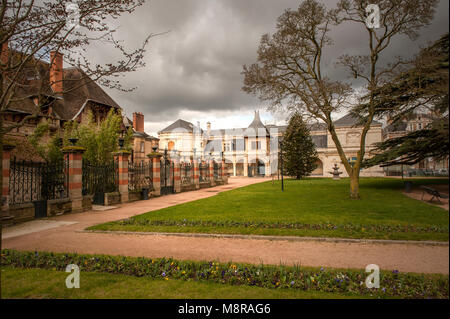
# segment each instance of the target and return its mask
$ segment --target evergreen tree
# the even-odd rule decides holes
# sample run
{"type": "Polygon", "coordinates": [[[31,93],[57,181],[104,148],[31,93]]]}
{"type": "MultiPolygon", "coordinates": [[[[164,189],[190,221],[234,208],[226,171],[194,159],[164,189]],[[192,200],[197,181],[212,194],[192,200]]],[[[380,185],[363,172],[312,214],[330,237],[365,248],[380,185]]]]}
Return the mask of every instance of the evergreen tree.
{"type": "Polygon", "coordinates": [[[289,176],[295,177],[297,180],[310,174],[317,166],[318,157],[315,145],[311,137],[310,132],[306,124],[299,113],[295,113],[290,119],[289,123],[283,138],[283,143],[281,156],[283,161],[283,173],[289,176]]]}

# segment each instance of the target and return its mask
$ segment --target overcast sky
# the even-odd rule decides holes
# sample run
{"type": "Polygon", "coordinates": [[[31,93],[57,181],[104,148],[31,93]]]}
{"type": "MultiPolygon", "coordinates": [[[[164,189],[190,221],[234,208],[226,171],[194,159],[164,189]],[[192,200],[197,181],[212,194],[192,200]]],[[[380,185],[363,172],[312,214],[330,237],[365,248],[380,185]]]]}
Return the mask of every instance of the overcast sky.
{"type": "MultiPolygon", "coordinates": [[[[168,32],[151,40],[145,57],[146,67],[126,76],[122,80],[125,86],[138,88],[129,94],[110,90],[106,90],[126,112],[131,119],[134,111],[144,112],[146,133],[154,134],[179,118],[195,123],[200,122],[203,129],[210,120],[213,129],[221,128],[246,127],[250,124],[254,110],[259,109],[263,120],[271,123],[284,124],[283,114],[273,115],[266,111],[266,106],[241,90],[243,84],[242,65],[256,62],[256,53],[261,35],[274,32],[276,19],[287,8],[297,8],[301,1],[292,0],[151,0],[131,15],[124,16],[117,22],[119,26],[118,37],[125,40],[125,45],[131,48],[137,47],[147,34],[152,33],[168,32]]],[[[355,25],[347,25],[335,30],[332,35],[335,44],[327,49],[327,56],[324,66],[329,75],[346,79],[347,74],[341,69],[335,69],[333,62],[341,54],[364,54],[367,50],[367,36],[363,29],[355,25]]],[[[396,39],[385,58],[397,55],[407,55],[417,52],[420,46],[436,39],[449,30],[448,12],[449,0],[442,0],[432,25],[422,30],[420,39],[414,43],[405,37],[396,39]]],[[[96,48],[95,56],[109,58],[110,52],[106,48],[96,48]]],[[[337,1],[322,1],[328,6],[333,6],[337,1]]]]}

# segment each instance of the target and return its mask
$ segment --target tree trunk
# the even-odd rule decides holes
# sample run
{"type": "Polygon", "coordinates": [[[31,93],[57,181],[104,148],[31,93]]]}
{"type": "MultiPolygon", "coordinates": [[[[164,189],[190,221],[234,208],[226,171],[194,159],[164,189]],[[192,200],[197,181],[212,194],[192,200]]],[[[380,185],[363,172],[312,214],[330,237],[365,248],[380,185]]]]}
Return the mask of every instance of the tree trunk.
{"type": "Polygon", "coordinates": [[[350,176],[350,198],[353,199],[360,199],[359,192],[359,172],[356,172],[354,170],[350,176]]]}

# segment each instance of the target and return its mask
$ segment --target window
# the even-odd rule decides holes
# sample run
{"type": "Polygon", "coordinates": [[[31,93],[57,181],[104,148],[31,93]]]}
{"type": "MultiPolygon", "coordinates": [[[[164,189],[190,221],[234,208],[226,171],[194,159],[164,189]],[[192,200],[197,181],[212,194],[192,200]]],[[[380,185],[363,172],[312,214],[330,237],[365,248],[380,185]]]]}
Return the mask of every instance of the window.
{"type": "Polygon", "coordinates": [[[257,150],[261,149],[261,142],[259,141],[253,141],[252,143],[251,141],[251,146],[252,150],[257,150]]]}
{"type": "Polygon", "coordinates": [[[418,129],[421,130],[422,128],[422,123],[419,123],[418,125],[418,129]]]}
{"type": "Polygon", "coordinates": [[[140,152],[144,153],[145,151],[145,142],[141,142],[140,147],[140,152]]]}

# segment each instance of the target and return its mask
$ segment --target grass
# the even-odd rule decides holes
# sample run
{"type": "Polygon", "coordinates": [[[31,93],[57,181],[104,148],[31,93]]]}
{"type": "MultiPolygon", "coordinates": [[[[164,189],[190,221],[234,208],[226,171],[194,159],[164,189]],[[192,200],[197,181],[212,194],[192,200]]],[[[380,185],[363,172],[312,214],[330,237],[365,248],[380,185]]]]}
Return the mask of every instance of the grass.
{"type": "Polygon", "coordinates": [[[284,289],[272,289],[244,286],[234,286],[208,282],[191,282],[180,280],[166,280],[105,273],[85,272],[81,273],[79,289],[67,289],[64,282],[68,274],[62,271],[43,269],[31,269],[4,267],[2,271],[2,298],[15,298],[88,299],[108,298],[121,299],[233,299],[328,299],[361,298],[361,296],[348,294],[311,291],[304,291],[284,289]]]}
{"type": "MultiPolygon", "coordinates": [[[[360,190],[361,200],[351,200],[348,195],[349,187],[348,179],[338,180],[309,178],[304,180],[285,180],[285,191],[281,193],[279,181],[256,184],[218,194],[212,197],[178,205],[136,216],[126,222],[112,222],[90,227],[91,230],[133,231],[140,232],[180,232],[298,236],[386,239],[405,240],[427,240],[448,241],[448,233],[449,215],[447,210],[402,195],[403,181],[398,179],[370,178],[361,178],[360,190]],[[291,223],[299,223],[307,226],[294,229],[284,225],[291,223]],[[407,230],[395,229],[408,226],[414,228],[407,230]],[[284,226],[275,225],[282,222],[284,226]],[[247,226],[243,223],[254,223],[247,226]]],[[[448,184],[448,180],[429,180],[419,179],[413,181],[414,185],[423,184],[448,184]]]]}

